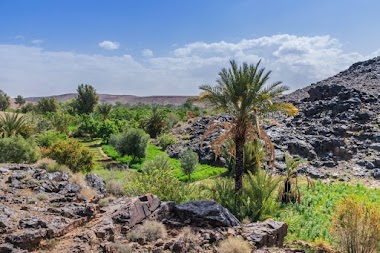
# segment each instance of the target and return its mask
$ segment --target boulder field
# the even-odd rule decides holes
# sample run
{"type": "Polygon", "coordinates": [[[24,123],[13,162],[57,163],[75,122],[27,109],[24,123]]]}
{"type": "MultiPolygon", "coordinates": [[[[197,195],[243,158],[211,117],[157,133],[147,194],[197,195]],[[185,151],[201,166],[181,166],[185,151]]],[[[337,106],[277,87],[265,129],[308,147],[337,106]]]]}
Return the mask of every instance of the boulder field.
{"type": "Polygon", "coordinates": [[[98,175],[88,174],[83,182],[67,173],[56,172],[50,173],[43,169],[20,165],[0,167],[0,253],[44,252],[119,252],[117,246],[128,244],[134,252],[215,252],[217,243],[231,236],[238,236],[246,240],[262,252],[272,252],[272,248],[264,247],[282,247],[287,231],[287,224],[269,219],[263,222],[247,224],[242,224],[225,208],[210,200],[196,201],[180,204],[172,202],[162,202],[155,196],[151,194],[135,197],[123,197],[111,200],[104,204],[101,200],[107,194],[104,181],[98,175]],[[130,232],[146,220],[152,220],[162,222],[166,228],[168,236],[152,242],[141,241],[131,242],[127,239],[130,232]],[[191,229],[193,235],[191,239],[183,233],[187,229],[191,229]]]}

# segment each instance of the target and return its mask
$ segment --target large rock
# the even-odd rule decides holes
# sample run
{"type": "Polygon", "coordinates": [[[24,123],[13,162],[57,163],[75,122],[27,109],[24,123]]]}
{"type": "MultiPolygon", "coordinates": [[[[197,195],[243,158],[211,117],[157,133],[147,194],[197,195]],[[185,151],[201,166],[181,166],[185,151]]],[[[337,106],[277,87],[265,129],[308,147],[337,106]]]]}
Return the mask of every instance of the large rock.
{"type": "Polygon", "coordinates": [[[288,225],[283,222],[279,222],[269,219],[263,222],[260,222],[243,225],[242,232],[242,236],[253,244],[257,247],[273,247],[271,246],[281,247],[283,246],[284,240],[287,234],[288,225]]]}
{"type": "Polygon", "coordinates": [[[85,176],[86,181],[87,185],[97,190],[98,193],[105,193],[106,191],[106,185],[104,180],[99,175],[91,173],[90,173],[85,176]]]}
{"type": "Polygon", "coordinates": [[[185,224],[190,224],[195,226],[204,227],[231,227],[236,226],[240,224],[237,218],[226,209],[216,202],[214,201],[205,200],[201,201],[192,201],[187,203],[176,205],[174,209],[174,213],[175,217],[185,224]]]}
{"type": "Polygon", "coordinates": [[[109,211],[108,211],[114,222],[121,224],[128,228],[131,228],[142,221],[150,216],[160,205],[160,200],[155,196],[151,194],[147,194],[140,197],[132,198],[121,198],[116,204],[109,208],[109,211]]]}

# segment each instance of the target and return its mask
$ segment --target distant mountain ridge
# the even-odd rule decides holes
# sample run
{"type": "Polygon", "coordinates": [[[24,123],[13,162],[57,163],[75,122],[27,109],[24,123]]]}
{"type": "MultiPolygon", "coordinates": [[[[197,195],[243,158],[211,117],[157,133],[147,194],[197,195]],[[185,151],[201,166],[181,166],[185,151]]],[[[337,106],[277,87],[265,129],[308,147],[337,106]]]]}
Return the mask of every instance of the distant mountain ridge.
{"type": "MultiPolygon", "coordinates": [[[[189,99],[196,99],[196,96],[146,96],[122,95],[98,94],[100,103],[106,103],[115,104],[117,103],[133,105],[142,104],[157,104],[164,105],[169,104],[176,105],[180,105],[184,103],[189,99]]],[[[47,96],[48,98],[52,97],[56,98],[59,102],[63,102],[67,101],[76,97],[78,95],[75,93],[69,93],[67,94],[57,95],[51,96],[47,96]]],[[[42,97],[28,97],[24,99],[28,102],[37,103],[42,97]]]]}

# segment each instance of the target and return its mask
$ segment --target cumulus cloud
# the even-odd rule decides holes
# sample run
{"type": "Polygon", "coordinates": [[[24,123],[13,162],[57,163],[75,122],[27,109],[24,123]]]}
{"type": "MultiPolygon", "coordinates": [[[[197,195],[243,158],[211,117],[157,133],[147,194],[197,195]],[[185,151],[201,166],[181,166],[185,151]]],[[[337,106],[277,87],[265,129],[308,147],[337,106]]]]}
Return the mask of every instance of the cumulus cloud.
{"type": "Polygon", "coordinates": [[[149,49],[146,49],[142,50],[142,55],[145,57],[152,57],[153,55],[153,51],[149,49]]]}
{"type": "Polygon", "coordinates": [[[281,80],[293,90],[328,77],[343,70],[356,61],[364,60],[379,54],[380,49],[369,55],[343,51],[341,44],[337,39],[329,36],[323,36],[303,37],[284,34],[239,41],[235,43],[222,41],[213,43],[196,42],[175,48],[165,56],[161,57],[154,56],[148,51],[142,54],[147,58],[143,59],[135,58],[129,55],[115,56],[110,56],[48,51],[41,48],[18,45],[0,45],[0,82],[2,89],[12,95],[36,96],[75,92],[76,86],[81,83],[89,83],[95,86],[100,93],[145,95],[195,95],[199,93],[198,85],[207,83],[214,84],[220,69],[229,65],[229,60],[234,59],[240,62],[256,63],[259,59],[266,68],[272,70],[271,81],[281,80]]]}
{"type": "Polygon", "coordinates": [[[120,44],[117,42],[108,41],[105,41],[101,42],[97,45],[100,47],[107,50],[115,50],[119,48],[120,44]]]}

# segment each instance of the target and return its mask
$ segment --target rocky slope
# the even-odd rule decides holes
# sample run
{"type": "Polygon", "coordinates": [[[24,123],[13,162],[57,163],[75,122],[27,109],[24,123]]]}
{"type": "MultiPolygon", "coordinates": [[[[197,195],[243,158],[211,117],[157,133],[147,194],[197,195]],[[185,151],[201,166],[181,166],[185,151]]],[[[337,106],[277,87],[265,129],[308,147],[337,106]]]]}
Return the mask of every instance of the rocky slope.
{"type": "MultiPolygon", "coordinates": [[[[285,167],[284,160],[284,152],[288,151],[292,154],[308,160],[309,164],[300,169],[300,172],[306,173],[315,178],[325,178],[330,177],[334,179],[348,180],[353,176],[380,179],[380,56],[371,60],[354,64],[348,69],[335,76],[322,81],[295,92],[282,98],[285,101],[292,102],[301,110],[298,115],[290,118],[278,117],[275,123],[265,125],[265,129],[275,145],[277,162],[276,167],[279,171],[283,171],[285,167]]],[[[169,155],[175,157],[181,149],[189,147],[200,154],[201,162],[213,164],[223,164],[223,157],[215,159],[215,155],[209,143],[221,134],[221,130],[215,131],[206,139],[203,148],[199,146],[200,139],[211,123],[229,121],[233,119],[227,115],[219,115],[208,118],[201,118],[172,130],[179,140],[178,144],[169,148],[169,155]]]]}
{"type": "MultiPolygon", "coordinates": [[[[60,252],[64,253],[83,252],[103,252],[107,253],[136,252],[216,252],[216,244],[230,236],[238,236],[246,240],[257,248],[261,248],[259,252],[273,252],[271,249],[263,249],[264,246],[281,246],[287,233],[287,224],[270,220],[259,223],[254,223],[242,225],[229,211],[213,201],[195,201],[182,204],[176,204],[172,202],[161,202],[156,196],[149,194],[143,196],[130,198],[126,197],[99,201],[106,194],[104,181],[98,175],[90,174],[86,176],[86,184],[73,176],[62,172],[47,173],[44,169],[18,165],[16,166],[0,167],[0,253],[40,252],[60,252]],[[133,241],[129,235],[141,226],[145,220],[155,220],[164,223],[168,234],[152,241],[147,241],[143,236],[133,241]]],[[[284,252],[279,249],[274,252],[284,252]]]]}

